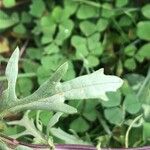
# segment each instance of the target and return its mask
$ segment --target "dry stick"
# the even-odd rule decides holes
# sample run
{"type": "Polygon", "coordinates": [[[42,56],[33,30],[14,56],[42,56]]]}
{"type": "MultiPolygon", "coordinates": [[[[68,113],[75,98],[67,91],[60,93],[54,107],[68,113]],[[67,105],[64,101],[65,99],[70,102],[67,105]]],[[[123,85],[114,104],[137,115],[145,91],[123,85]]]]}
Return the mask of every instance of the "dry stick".
{"type": "Polygon", "coordinates": [[[20,59],[23,54],[29,42],[29,40],[28,38],[20,50],[20,59]]]}

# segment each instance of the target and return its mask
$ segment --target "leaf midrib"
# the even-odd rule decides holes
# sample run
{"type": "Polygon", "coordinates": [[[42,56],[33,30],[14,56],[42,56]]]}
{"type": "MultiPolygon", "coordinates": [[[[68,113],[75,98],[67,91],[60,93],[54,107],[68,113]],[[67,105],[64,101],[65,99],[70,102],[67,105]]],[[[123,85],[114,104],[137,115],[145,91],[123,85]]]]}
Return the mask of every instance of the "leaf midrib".
{"type": "MultiPolygon", "coordinates": [[[[72,90],[82,89],[86,87],[93,86],[99,86],[101,84],[111,84],[115,83],[113,84],[120,83],[119,81],[117,82],[107,82],[99,83],[95,84],[97,83],[90,85],[92,84],[84,86],[70,89],[68,90],[66,90],[62,92],[62,91],[52,95],[49,97],[56,96],[62,94],[64,95],[65,92],[68,92],[72,90]]],[[[17,107],[21,105],[24,105],[29,104],[35,102],[36,102],[36,100],[30,101],[25,101],[25,103],[23,103],[23,100],[25,100],[25,97],[24,99],[20,99],[20,101],[17,101],[21,103],[18,105],[17,102],[13,105],[5,109],[9,110],[14,109],[15,111],[15,107],[17,107]]],[[[43,103],[45,98],[40,98],[42,99],[37,100],[37,102],[42,101],[43,101],[43,103]]]]}

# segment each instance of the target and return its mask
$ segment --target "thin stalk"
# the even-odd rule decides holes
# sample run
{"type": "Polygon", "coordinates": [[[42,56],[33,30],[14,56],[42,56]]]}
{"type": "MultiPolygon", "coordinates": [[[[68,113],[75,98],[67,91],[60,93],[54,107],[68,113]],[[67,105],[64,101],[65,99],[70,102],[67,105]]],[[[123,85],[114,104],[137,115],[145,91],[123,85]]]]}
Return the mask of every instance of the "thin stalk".
{"type": "MultiPolygon", "coordinates": [[[[23,78],[30,77],[28,78],[32,77],[36,77],[36,73],[20,73],[22,74],[18,74],[18,78],[23,78]]],[[[7,80],[6,76],[0,76],[0,81],[3,81],[7,80]]]]}
{"type": "Polygon", "coordinates": [[[129,146],[129,135],[130,131],[133,126],[143,115],[142,114],[138,116],[132,121],[132,122],[128,128],[125,136],[125,148],[128,148],[129,146]]]}
{"type": "Polygon", "coordinates": [[[86,0],[74,0],[72,1],[79,2],[92,6],[99,8],[103,5],[100,4],[92,1],[86,0]]]}
{"type": "Polygon", "coordinates": [[[150,68],[149,68],[147,76],[144,81],[142,85],[137,94],[137,95],[139,98],[141,94],[148,81],[150,80],[150,68]]]}
{"type": "MultiPolygon", "coordinates": [[[[6,143],[11,146],[14,146],[15,147],[19,145],[23,145],[33,149],[34,150],[49,150],[49,146],[48,145],[36,144],[29,144],[22,142],[16,140],[6,136],[0,133],[0,139],[6,143]]],[[[81,145],[65,144],[56,144],[55,146],[55,150],[96,150],[96,147],[88,145],[81,145]]],[[[150,149],[150,147],[148,146],[144,146],[146,147],[130,148],[127,150],[146,150],[150,149]]],[[[126,150],[123,148],[101,148],[101,150],[126,150]]]]}
{"type": "Polygon", "coordinates": [[[128,38],[127,39],[126,35],[122,29],[119,25],[117,21],[116,22],[115,18],[112,18],[113,23],[115,24],[116,28],[118,31],[118,33],[119,31],[123,39],[129,43],[130,42],[128,38]]]}
{"type": "Polygon", "coordinates": [[[112,133],[109,128],[106,122],[102,117],[98,111],[97,112],[98,119],[100,123],[104,129],[107,134],[111,136],[112,134],[112,133]]]}

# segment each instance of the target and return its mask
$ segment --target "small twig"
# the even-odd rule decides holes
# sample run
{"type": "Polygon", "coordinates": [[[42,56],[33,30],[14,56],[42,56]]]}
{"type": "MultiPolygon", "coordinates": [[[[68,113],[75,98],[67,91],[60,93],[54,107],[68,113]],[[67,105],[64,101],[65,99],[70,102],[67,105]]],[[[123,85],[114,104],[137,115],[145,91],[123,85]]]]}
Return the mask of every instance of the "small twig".
{"type": "Polygon", "coordinates": [[[29,42],[29,40],[28,38],[20,50],[20,58],[21,58],[29,42]]]}

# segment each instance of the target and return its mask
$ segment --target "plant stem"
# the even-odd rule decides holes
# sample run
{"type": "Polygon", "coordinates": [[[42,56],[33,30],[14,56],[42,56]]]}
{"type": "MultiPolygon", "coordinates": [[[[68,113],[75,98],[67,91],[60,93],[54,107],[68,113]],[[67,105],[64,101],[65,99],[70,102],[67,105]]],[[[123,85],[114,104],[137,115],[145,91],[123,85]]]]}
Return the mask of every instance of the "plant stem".
{"type": "Polygon", "coordinates": [[[97,112],[98,119],[100,123],[103,127],[106,133],[111,136],[112,134],[112,133],[109,128],[107,124],[98,111],[97,112]]]}
{"type": "MultiPolygon", "coordinates": [[[[15,146],[22,145],[32,148],[34,150],[49,150],[49,146],[47,145],[32,144],[28,144],[21,142],[18,141],[14,139],[8,137],[0,133],[0,139],[6,143],[7,144],[11,146],[15,146]]],[[[95,150],[97,149],[93,146],[87,145],[81,145],[65,144],[58,144],[55,146],[55,150],[95,150]]],[[[145,147],[147,146],[144,147],[132,148],[127,149],[130,150],[148,150],[150,148],[149,146],[145,147]]],[[[101,150],[126,150],[123,148],[101,148],[101,150]]]]}
{"type": "Polygon", "coordinates": [[[135,123],[144,115],[140,114],[142,115],[137,116],[132,122],[128,128],[125,136],[125,148],[128,148],[129,146],[129,141],[128,143],[129,137],[129,133],[131,129],[134,124],[135,123]]]}
{"type": "MultiPolygon", "coordinates": [[[[22,74],[18,74],[18,78],[22,78],[31,77],[36,77],[36,73],[20,73],[22,74]]],[[[0,81],[4,81],[7,80],[6,76],[0,76],[0,81]]]]}
{"type": "Polygon", "coordinates": [[[138,92],[137,95],[139,98],[146,85],[150,79],[150,68],[149,68],[147,76],[144,81],[142,85],[141,86],[141,87],[138,92]]]}
{"type": "Polygon", "coordinates": [[[74,0],[72,1],[84,3],[88,5],[93,6],[99,8],[101,7],[101,4],[87,0],[74,0]]]}

